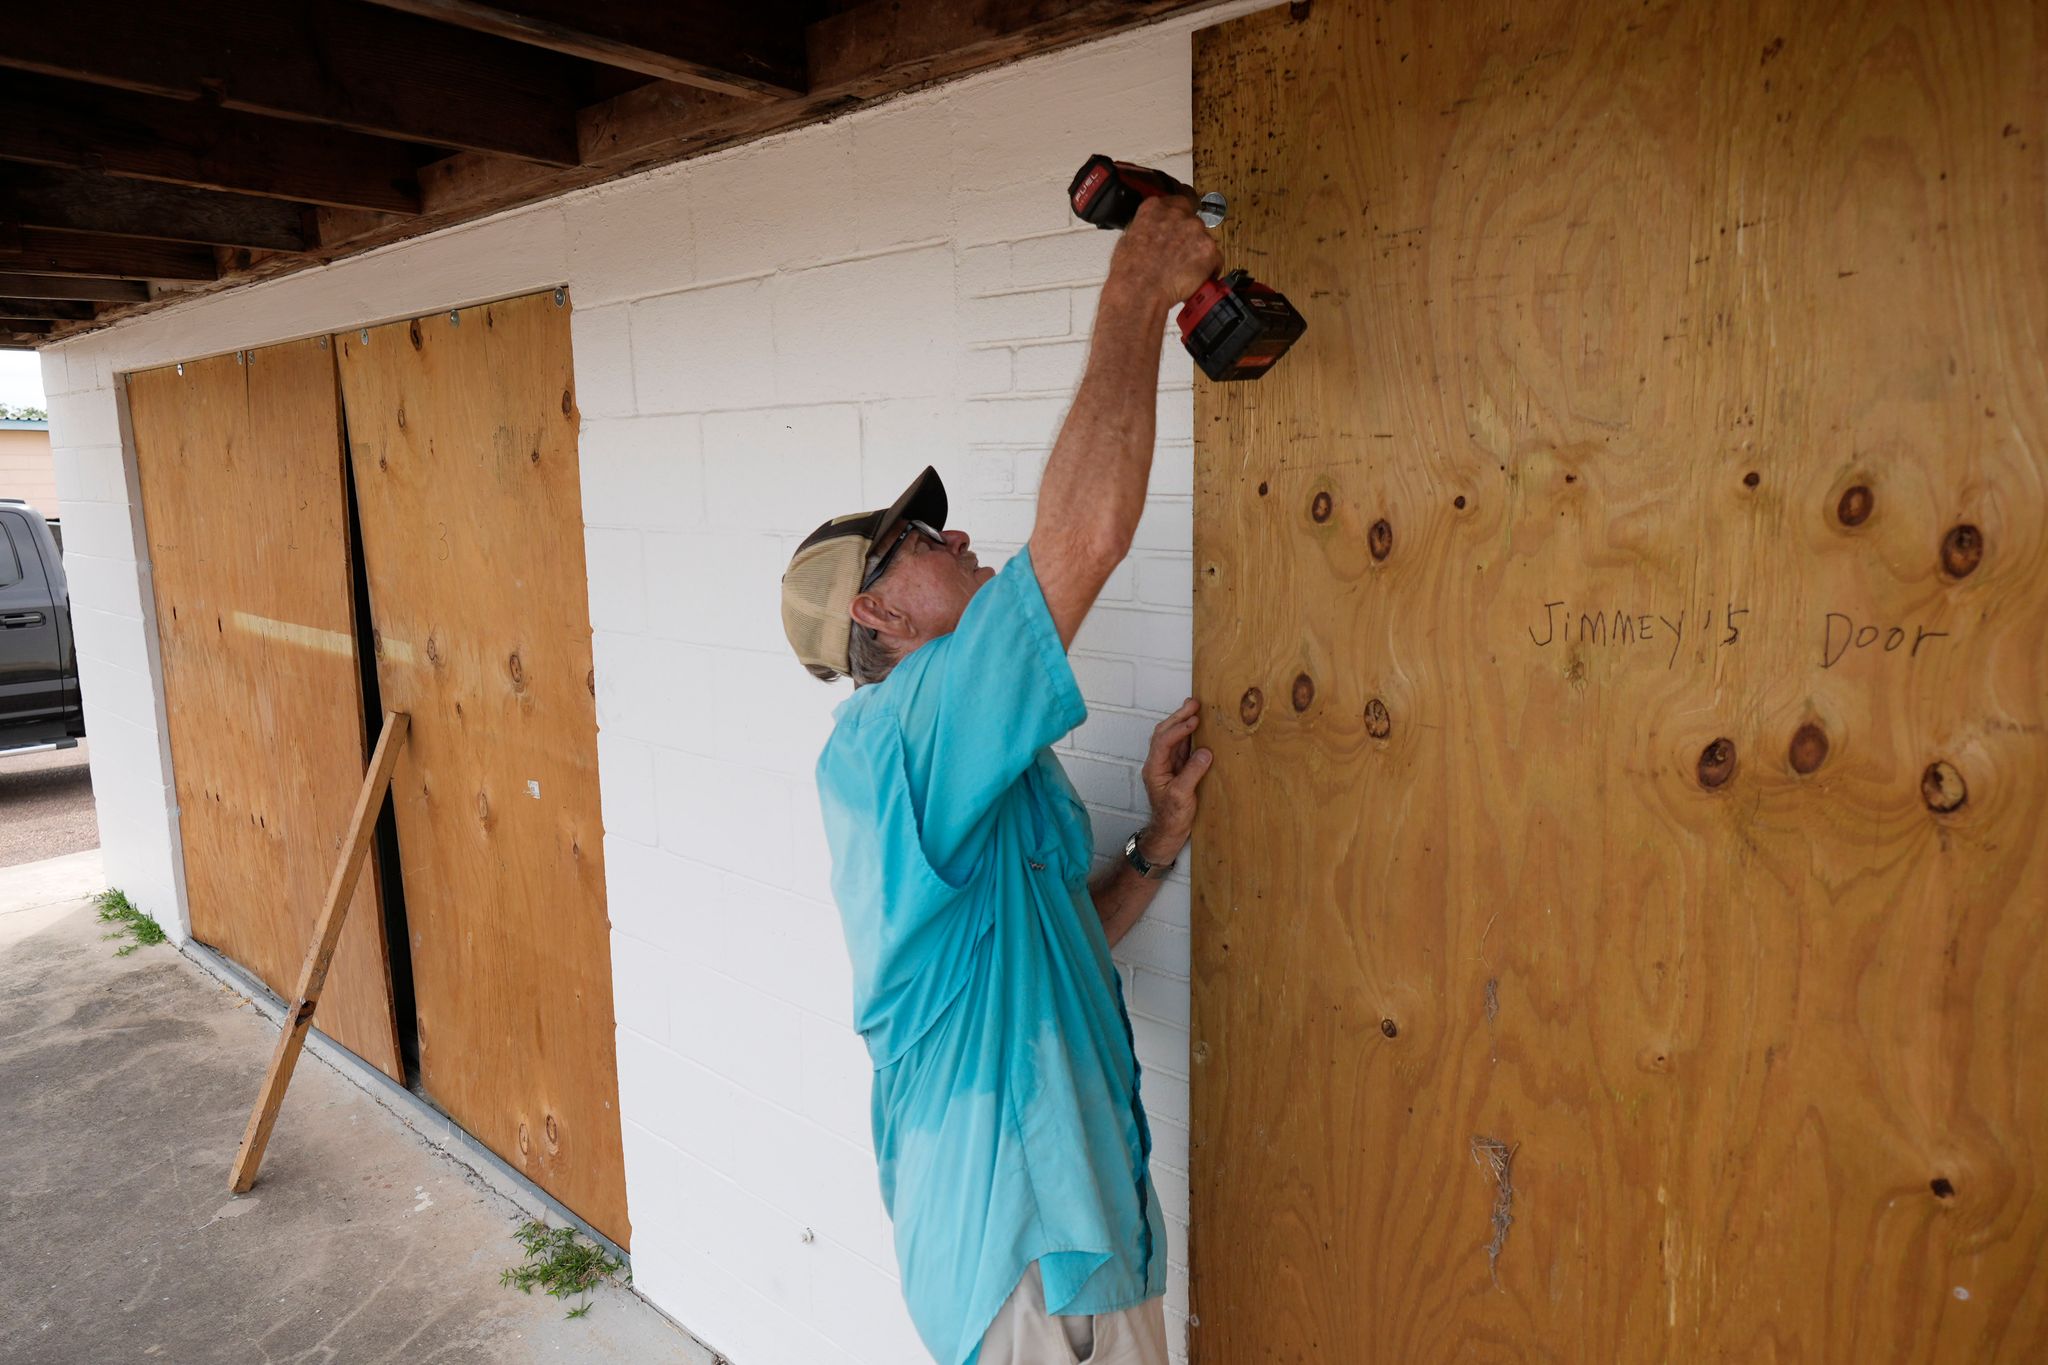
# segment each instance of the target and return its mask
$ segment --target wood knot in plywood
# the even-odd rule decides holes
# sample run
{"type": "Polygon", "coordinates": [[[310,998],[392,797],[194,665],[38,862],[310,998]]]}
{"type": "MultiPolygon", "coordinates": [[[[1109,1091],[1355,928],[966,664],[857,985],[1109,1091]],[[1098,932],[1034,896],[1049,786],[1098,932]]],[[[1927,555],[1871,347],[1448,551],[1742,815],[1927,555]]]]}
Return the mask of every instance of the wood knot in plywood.
{"type": "Polygon", "coordinates": [[[487,793],[481,790],[477,793],[476,808],[479,821],[483,828],[488,831],[493,827],[493,818],[490,804],[487,793]]]}
{"type": "Polygon", "coordinates": [[[1841,494],[1836,510],[1838,521],[1845,527],[1856,527],[1865,523],[1874,509],[1874,495],[1867,485],[1857,484],[1849,487],[1841,494]]]}
{"type": "Polygon", "coordinates": [[[521,655],[514,650],[507,658],[507,673],[514,693],[525,692],[526,682],[521,655]]]}
{"type": "Polygon", "coordinates": [[[1365,728],[1370,737],[1382,740],[1387,738],[1390,733],[1391,723],[1390,713],[1382,700],[1374,697],[1367,704],[1364,711],[1365,728]]]}
{"type": "Polygon", "coordinates": [[[1921,792],[1925,803],[1930,810],[1942,814],[1951,813],[1965,804],[1968,798],[1967,786],[1960,772],[1947,760],[1936,760],[1924,770],[1921,782],[1921,792]]]}
{"type": "Polygon", "coordinates": [[[1294,710],[1298,713],[1305,712],[1312,703],[1315,695],[1315,685],[1313,679],[1305,672],[1297,675],[1292,685],[1291,698],[1294,710]]]}
{"type": "Polygon", "coordinates": [[[1319,524],[1327,522],[1331,515],[1333,508],[1332,496],[1326,491],[1319,491],[1314,495],[1310,510],[1312,520],[1319,524]]]}
{"type": "Polygon", "coordinates": [[[1372,524],[1368,532],[1368,546],[1370,554],[1375,561],[1385,561],[1390,554],[1393,541],[1393,532],[1389,521],[1382,517],[1372,524]]]}
{"type": "Polygon", "coordinates": [[[408,332],[410,343],[416,351],[423,349],[423,335],[419,320],[415,318],[410,322],[408,332]]]}
{"type": "Polygon", "coordinates": [[[1732,775],[1736,764],[1736,746],[1728,737],[1717,737],[1706,745],[1699,757],[1696,770],[1699,784],[1707,790],[1716,790],[1725,785],[1732,775]]]}
{"type": "Polygon", "coordinates": [[[1791,738],[1788,753],[1789,762],[1794,771],[1803,776],[1815,772],[1824,762],[1829,752],[1830,742],[1826,733],[1817,723],[1810,721],[1799,726],[1791,738]]]}
{"type": "Polygon", "coordinates": [[[1964,578],[1976,569],[1981,561],[1984,548],[1983,536],[1978,527],[1966,523],[1953,526],[1944,538],[1941,549],[1941,562],[1944,573],[1953,578],[1964,578]]]}
{"type": "Polygon", "coordinates": [[[1256,726],[1263,712],[1264,701],[1262,691],[1258,687],[1247,688],[1240,698],[1240,720],[1248,728],[1256,726]]]}

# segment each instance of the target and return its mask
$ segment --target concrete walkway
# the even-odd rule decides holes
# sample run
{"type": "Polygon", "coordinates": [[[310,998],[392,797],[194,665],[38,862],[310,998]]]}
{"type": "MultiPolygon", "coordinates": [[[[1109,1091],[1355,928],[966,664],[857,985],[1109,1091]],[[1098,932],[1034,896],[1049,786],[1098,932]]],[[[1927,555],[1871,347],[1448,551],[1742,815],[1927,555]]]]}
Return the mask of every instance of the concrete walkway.
{"type": "Polygon", "coordinates": [[[82,1365],[121,1361],[299,1365],[521,1365],[525,1362],[629,1362],[633,1365],[713,1365],[716,1357],[627,1290],[601,1289],[587,1318],[568,1321],[561,1302],[500,1287],[499,1272],[521,1259],[511,1233],[527,1215],[450,1158],[430,1148],[364,1092],[310,1052],[301,1060],[255,1190],[231,1198],[226,1176],[276,1035],[272,1024],[166,944],[119,959],[84,900],[34,906],[17,867],[0,875],[0,1223],[0,1362],[82,1365]]]}

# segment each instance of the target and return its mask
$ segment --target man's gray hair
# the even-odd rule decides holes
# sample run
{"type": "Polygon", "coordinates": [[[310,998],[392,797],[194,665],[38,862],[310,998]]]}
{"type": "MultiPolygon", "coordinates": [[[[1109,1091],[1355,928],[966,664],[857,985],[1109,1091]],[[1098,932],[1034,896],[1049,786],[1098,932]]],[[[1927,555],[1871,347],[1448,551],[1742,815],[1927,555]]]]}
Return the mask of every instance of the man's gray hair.
{"type": "Polygon", "coordinates": [[[877,632],[855,623],[851,629],[849,643],[849,673],[856,687],[879,683],[884,680],[897,662],[897,658],[882,641],[877,632]]]}

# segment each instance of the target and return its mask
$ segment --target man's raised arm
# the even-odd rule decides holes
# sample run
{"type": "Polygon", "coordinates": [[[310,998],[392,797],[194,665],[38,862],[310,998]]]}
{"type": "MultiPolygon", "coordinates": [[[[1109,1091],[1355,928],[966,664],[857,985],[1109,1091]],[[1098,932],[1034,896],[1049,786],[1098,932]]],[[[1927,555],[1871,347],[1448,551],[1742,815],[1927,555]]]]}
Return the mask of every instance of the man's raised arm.
{"type": "Polygon", "coordinates": [[[1221,255],[1188,201],[1175,195],[1148,199],[1118,242],[1101,295],[1084,376],[1044,471],[1030,545],[1033,567],[1063,645],[1069,645],[1108,577],[1128,552],[1145,500],[1153,452],[1160,353],[1168,312],[1221,268],[1221,255]]]}

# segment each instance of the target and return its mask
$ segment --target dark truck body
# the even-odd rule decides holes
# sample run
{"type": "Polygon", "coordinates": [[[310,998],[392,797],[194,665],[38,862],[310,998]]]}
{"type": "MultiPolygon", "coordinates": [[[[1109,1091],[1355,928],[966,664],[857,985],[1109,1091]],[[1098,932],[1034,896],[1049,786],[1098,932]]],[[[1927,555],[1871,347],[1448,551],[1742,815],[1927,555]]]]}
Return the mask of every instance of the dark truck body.
{"type": "Polygon", "coordinates": [[[57,542],[43,516],[22,500],[0,498],[0,752],[33,747],[74,745],[85,732],[78,682],[68,586],[57,542]]]}

